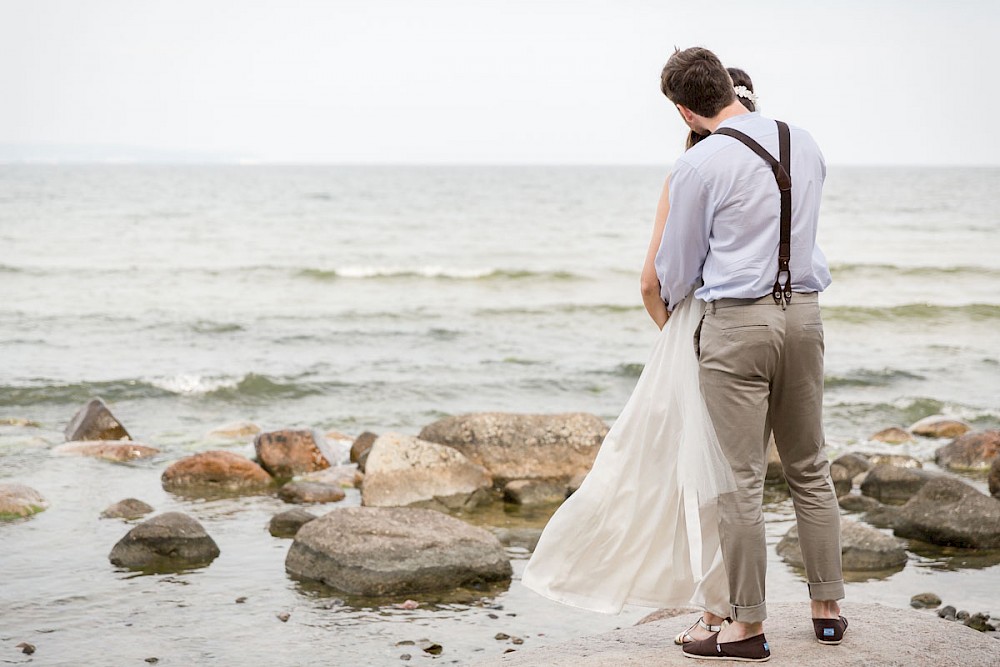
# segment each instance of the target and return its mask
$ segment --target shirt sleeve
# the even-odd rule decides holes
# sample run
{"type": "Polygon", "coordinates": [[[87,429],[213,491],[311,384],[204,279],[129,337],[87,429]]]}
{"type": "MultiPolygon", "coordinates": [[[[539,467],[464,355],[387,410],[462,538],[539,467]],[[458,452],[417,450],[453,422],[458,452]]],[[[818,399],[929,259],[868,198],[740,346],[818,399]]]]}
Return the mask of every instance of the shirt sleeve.
{"type": "Polygon", "coordinates": [[[690,291],[701,275],[703,265],[708,254],[712,215],[707,185],[694,168],[684,162],[679,162],[670,177],[669,190],[670,209],[654,264],[661,287],[661,297],[671,312],[690,291]]]}

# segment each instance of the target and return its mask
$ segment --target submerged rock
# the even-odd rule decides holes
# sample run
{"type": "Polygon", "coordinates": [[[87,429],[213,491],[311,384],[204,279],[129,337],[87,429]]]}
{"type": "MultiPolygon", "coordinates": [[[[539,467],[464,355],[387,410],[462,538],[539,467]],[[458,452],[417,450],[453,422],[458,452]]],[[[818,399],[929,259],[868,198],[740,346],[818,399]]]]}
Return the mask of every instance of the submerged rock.
{"type": "Polygon", "coordinates": [[[882,465],[889,465],[901,468],[922,468],[923,466],[921,462],[913,456],[898,454],[867,454],[866,456],[871,466],[882,465]]]}
{"type": "MultiPolygon", "coordinates": [[[[841,518],[841,545],[843,569],[847,571],[882,571],[900,568],[907,562],[907,555],[902,543],[898,540],[866,525],[841,518]]],[[[804,567],[798,537],[797,526],[793,526],[778,544],[777,553],[787,562],[795,567],[804,567]]]]}
{"type": "Polygon", "coordinates": [[[410,436],[391,433],[379,437],[368,454],[365,475],[362,485],[362,505],[377,507],[421,505],[433,508],[453,508],[471,507],[491,501],[492,479],[485,468],[470,461],[458,451],[452,448],[410,436]]]}
{"type": "Polygon", "coordinates": [[[225,438],[238,439],[245,438],[259,434],[262,430],[260,426],[254,423],[246,421],[240,421],[227,424],[216,428],[209,432],[210,436],[225,438]]]}
{"type": "Polygon", "coordinates": [[[868,458],[863,455],[855,453],[847,453],[839,457],[833,461],[833,465],[839,465],[845,468],[852,479],[865,472],[871,469],[873,465],[868,458]]]}
{"type": "Polygon", "coordinates": [[[968,433],[957,438],[951,443],[936,450],[935,461],[939,466],[958,471],[984,471],[989,469],[993,461],[1000,457],[1000,431],[995,430],[976,433],[968,433]]]}
{"type": "Polygon", "coordinates": [[[501,486],[509,481],[517,479],[558,479],[567,481],[576,475],[588,471],[608,430],[607,425],[595,415],[583,413],[547,414],[476,413],[442,419],[422,428],[419,438],[455,448],[475,463],[484,466],[492,475],[496,484],[501,486]]]}
{"type": "Polygon", "coordinates": [[[941,474],[912,468],[905,468],[889,465],[881,464],[875,466],[869,471],[861,485],[861,493],[884,503],[902,503],[908,500],[932,479],[936,479],[941,474]]]}
{"type": "Polygon", "coordinates": [[[933,415],[924,418],[910,426],[910,430],[913,434],[934,438],[955,438],[971,430],[971,426],[965,422],[942,415],[933,415]]]}
{"type": "Polygon", "coordinates": [[[1000,500],[987,496],[964,482],[948,477],[942,476],[928,482],[901,508],[894,526],[896,536],[918,539],[932,544],[981,549],[1000,548],[1000,500]]]}
{"type": "Polygon", "coordinates": [[[256,456],[261,466],[276,478],[287,479],[301,473],[311,472],[331,467],[330,459],[324,451],[324,442],[311,430],[282,430],[259,434],[255,440],[256,456]]]}
{"type": "Polygon", "coordinates": [[[19,519],[33,515],[47,509],[48,503],[38,491],[26,485],[13,483],[0,483],[0,521],[19,519]]]}
{"type": "Polygon", "coordinates": [[[559,503],[566,499],[567,491],[567,484],[543,480],[514,480],[506,484],[504,488],[504,500],[517,505],[534,505],[559,503]]]}
{"type": "Polygon", "coordinates": [[[898,427],[889,427],[874,434],[868,439],[889,444],[901,444],[913,441],[914,439],[912,435],[903,429],[898,427]]]}
{"type": "Polygon", "coordinates": [[[267,492],[272,487],[273,481],[266,471],[252,461],[235,453],[226,451],[208,451],[183,458],[170,465],[161,476],[162,485],[165,490],[184,495],[247,493],[256,493],[267,492]]]}
{"type": "Polygon", "coordinates": [[[299,481],[294,481],[286,484],[279,489],[278,496],[284,501],[290,503],[323,503],[336,502],[344,499],[346,494],[339,486],[317,482],[299,481]]]}
{"type": "Polygon", "coordinates": [[[130,441],[125,442],[121,441],[97,440],[92,441],[82,440],[65,443],[54,448],[53,452],[59,454],[85,456],[117,462],[124,462],[139,459],[149,458],[159,453],[160,450],[150,446],[130,441]]]}
{"type": "Polygon", "coordinates": [[[169,512],[143,522],[128,532],[112,549],[109,559],[114,565],[128,569],[169,572],[209,565],[220,553],[218,547],[199,522],[188,515],[178,512],[169,512]]]}
{"type": "Polygon", "coordinates": [[[127,498],[111,505],[100,514],[101,518],[112,518],[135,519],[143,516],[154,511],[153,507],[142,501],[134,498],[127,498]]]}
{"type": "Polygon", "coordinates": [[[269,531],[272,536],[286,538],[294,537],[302,526],[318,517],[303,508],[295,508],[295,509],[284,511],[273,516],[269,523],[269,531]]]}
{"type": "Polygon", "coordinates": [[[132,438],[119,420],[113,415],[108,407],[101,398],[95,397],[78,410],[65,429],[64,434],[67,441],[85,440],[89,441],[112,440],[128,440],[132,438]]]}
{"type": "Polygon", "coordinates": [[[321,582],[346,593],[365,596],[382,596],[451,589],[457,587],[511,580],[512,569],[503,547],[493,534],[442,513],[426,509],[361,507],[336,510],[304,525],[298,532],[286,558],[286,571],[294,577],[321,582]]]}
{"type": "Polygon", "coordinates": [[[838,503],[842,509],[852,512],[868,511],[881,506],[881,503],[873,498],[857,494],[849,493],[838,497],[838,503]]]}
{"type": "Polygon", "coordinates": [[[910,601],[910,605],[915,608],[935,608],[941,605],[942,601],[940,597],[930,591],[912,596],[910,601]]]}

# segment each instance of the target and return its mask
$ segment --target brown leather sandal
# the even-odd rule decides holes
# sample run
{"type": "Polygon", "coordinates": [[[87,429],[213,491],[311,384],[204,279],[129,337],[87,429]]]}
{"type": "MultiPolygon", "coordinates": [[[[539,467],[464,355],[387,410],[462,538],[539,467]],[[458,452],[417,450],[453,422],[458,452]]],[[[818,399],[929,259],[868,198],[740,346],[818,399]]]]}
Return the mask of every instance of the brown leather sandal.
{"type": "Polygon", "coordinates": [[[848,625],[847,619],[842,615],[837,619],[812,619],[816,638],[819,643],[831,645],[839,645],[842,641],[848,625]]]}
{"type": "Polygon", "coordinates": [[[705,622],[703,617],[699,617],[699,619],[684,631],[675,636],[674,643],[678,645],[682,645],[697,641],[689,634],[696,627],[700,627],[711,633],[718,633],[729,624],[729,620],[725,619],[720,625],[711,625],[705,622]]]}

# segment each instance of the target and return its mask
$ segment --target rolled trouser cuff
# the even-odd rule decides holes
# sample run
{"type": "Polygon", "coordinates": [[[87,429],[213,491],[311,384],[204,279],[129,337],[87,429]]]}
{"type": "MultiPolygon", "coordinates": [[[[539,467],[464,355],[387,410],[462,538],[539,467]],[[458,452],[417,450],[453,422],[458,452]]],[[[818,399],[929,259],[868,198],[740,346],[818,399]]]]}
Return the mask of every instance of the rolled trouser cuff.
{"type": "Polygon", "coordinates": [[[830,600],[839,600],[845,597],[844,583],[843,580],[832,582],[808,583],[809,595],[810,599],[823,601],[830,600]]]}
{"type": "Polygon", "coordinates": [[[731,605],[731,617],[733,621],[745,623],[762,623],[767,617],[766,602],[761,602],[760,604],[752,606],[745,606],[731,605]]]}

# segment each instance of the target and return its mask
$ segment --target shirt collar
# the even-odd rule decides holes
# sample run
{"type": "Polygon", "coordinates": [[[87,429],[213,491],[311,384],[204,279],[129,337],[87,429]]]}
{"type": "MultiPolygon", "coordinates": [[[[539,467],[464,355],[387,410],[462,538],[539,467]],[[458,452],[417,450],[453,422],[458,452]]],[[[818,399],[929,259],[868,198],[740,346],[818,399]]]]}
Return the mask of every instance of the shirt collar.
{"type": "Polygon", "coordinates": [[[718,127],[734,127],[760,118],[760,112],[749,112],[745,114],[741,114],[728,118],[720,123],[718,127]]]}

